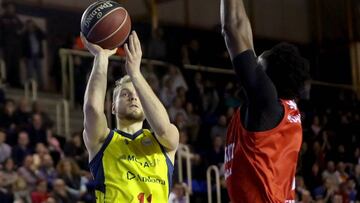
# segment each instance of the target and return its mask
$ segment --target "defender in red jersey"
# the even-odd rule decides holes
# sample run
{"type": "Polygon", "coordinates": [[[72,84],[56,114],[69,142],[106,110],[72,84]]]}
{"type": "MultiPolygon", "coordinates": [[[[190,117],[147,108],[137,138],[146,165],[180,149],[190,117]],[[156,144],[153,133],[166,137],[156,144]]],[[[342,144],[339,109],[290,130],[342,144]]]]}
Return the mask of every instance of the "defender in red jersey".
{"type": "Polygon", "coordinates": [[[301,117],[295,101],[304,87],[304,83],[308,78],[308,65],[307,60],[301,57],[296,47],[286,43],[282,43],[265,52],[257,58],[254,52],[251,27],[242,0],[221,0],[221,20],[224,38],[236,73],[244,91],[243,104],[234,114],[228,128],[225,152],[225,176],[228,192],[232,203],[295,203],[295,176],[298,157],[302,141],[301,117]]]}

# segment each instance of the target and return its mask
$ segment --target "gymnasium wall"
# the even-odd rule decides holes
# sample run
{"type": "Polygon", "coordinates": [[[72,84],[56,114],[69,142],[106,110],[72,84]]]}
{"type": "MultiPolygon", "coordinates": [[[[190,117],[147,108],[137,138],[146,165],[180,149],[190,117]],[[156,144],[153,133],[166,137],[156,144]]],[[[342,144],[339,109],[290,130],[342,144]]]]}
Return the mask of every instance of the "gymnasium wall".
{"type": "MultiPolygon", "coordinates": [[[[254,31],[258,37],[273,39],[286,39],[294,42],[305,43],[310,41],[309,28],[309,11],[308,0],[252,0],[251,5],[247,1],[248,13],[252,15],[252,19],[254,24],[254,31]]],[[[188,22],[186,22],[186,13],[184,0],[172,0],[160,4],[158,8],[159,12],[159,18],[161,22],[166,23],[180,25],[187,25],[198,28],[207,29],[212,29],[219,25],[219,0],[188,0],[189,10],[188,22]]],[[[18,0],[19,3],[30,3],[40,4],[43,6],[47,6],[60,8],[61,7],[75,11],[81,11],[96,0],[63,0],[59,1],[55,0],[18,0]]],[[[123,0],[123,4],[129,11],[133,18],[146,19],[148,14],[143,0],[123,0]]]]}

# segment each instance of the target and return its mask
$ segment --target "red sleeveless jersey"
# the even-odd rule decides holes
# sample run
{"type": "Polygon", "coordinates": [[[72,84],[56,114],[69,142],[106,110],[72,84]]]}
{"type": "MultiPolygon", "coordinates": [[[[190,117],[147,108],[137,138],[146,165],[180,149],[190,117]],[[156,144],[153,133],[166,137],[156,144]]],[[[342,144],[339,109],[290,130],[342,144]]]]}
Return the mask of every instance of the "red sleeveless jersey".
{"type": "Polygon", "coordinates": [[[282,121],[273,129],[267,131],[257,132],[249,132],[242,126],[240,118],[240,110],[238,109],[234,114],[228,128],[225,152],[225,175],[228,192],[232,203],[295,203],[295,175],[298,156],[301,147],[302,139],[302,135],[301,118],[300,113],[295,102],[291,100],[281,100],[285,112],[282,121]]]}

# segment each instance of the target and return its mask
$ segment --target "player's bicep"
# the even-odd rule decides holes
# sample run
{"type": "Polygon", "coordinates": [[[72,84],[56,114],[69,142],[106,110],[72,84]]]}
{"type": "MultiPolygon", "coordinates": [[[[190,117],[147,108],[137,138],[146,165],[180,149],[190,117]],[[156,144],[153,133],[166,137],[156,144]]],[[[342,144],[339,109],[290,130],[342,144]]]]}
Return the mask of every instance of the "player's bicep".
{"type": "Polygon", "coordinates": [[[90,108],[84,108],[84,140],[86,145],[91,148],[94,146],[98,145],[106,136],[109,132],[108,126],[105,114],[103,113],[98,112],[90,108]]]}

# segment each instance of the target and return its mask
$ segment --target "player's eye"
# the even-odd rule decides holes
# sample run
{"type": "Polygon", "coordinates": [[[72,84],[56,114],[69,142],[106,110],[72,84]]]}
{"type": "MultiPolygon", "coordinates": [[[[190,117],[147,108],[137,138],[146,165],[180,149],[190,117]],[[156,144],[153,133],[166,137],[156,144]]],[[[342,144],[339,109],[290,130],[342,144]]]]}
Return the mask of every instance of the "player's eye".
{"type": "Polygon", "coordinates": [[[120,96],[123,97],[129,97],[129,93],[125,92],[123,93],[121,93],[120,96]]]}

